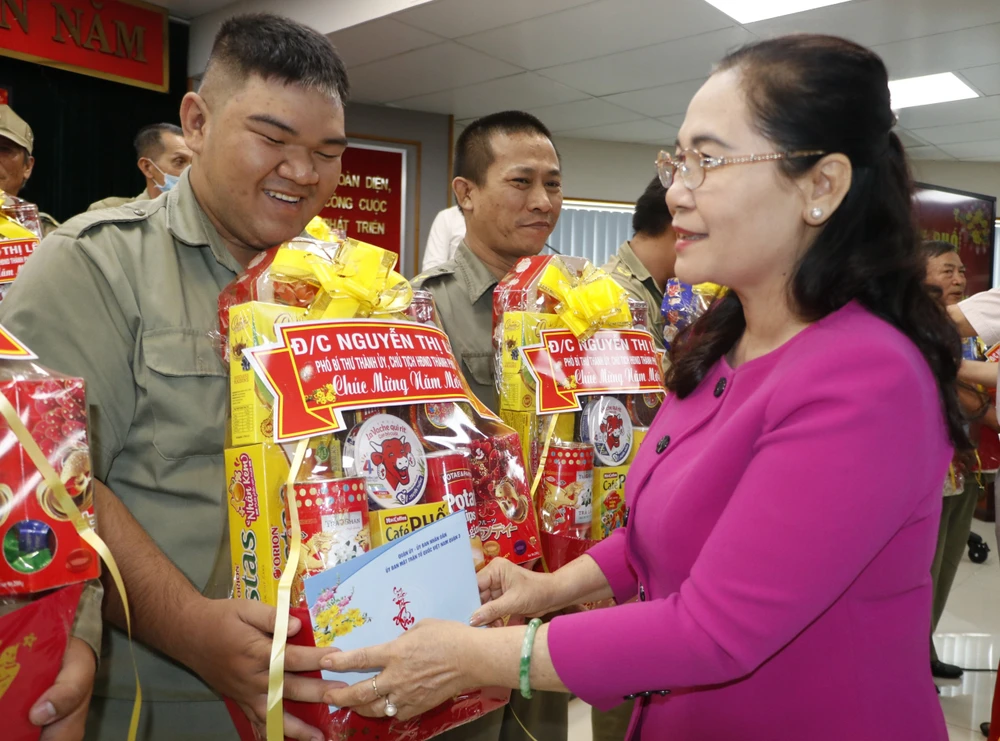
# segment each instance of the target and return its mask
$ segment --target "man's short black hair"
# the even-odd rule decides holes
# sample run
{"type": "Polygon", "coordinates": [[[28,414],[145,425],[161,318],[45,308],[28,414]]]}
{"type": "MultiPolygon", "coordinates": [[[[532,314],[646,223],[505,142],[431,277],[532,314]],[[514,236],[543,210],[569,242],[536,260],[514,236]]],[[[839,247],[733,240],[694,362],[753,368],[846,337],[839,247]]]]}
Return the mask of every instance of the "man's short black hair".
{"type": "Polygon", "coordinates": [[[658,176],[654,176],[636,203],[632,221],[632,226],[635,233],[651,237],[658,237],[665,233],[672,223],[672,216],[665,201],[666,189],[662,184],[658,176]]]}
{"type": "Polygon", "coordinates": [[[160,156],[164,152],[163,134],[167,133],[183,136],[183,131],[179,126],[168,123],[158,123],[145,126],[137,134],[133,144],[138,158],[147,158],[153,160],[160,156]]]}
{"type": "Polygon", "coordinates": [[[926,240],[921,243],[921,252],[925,262],[950,252],[958,253],[958,249],[951,243],[941,240],[926,240]]]}
{"type": "Polygon", "coordinates": [[[349,93],[349,84],[345,66],[331,41],[325,36],[314,29],[282,16],[266,13],[235,15],[224,22],[216,35],[206,71],[206,80],[214,67],[222,67],[237,80],[242,81],[255,74],[266,81],[272,80],[320,91],[346,104],[349,93]]]}
{"type": "Polygon", "coordinates": [[[474,121],[462,131],[456,143],[454,161],[454,177],[461,177],[481,186],[485,183],[486,174],[495,159],[491,141],[494,135],[538,134],[551,140],[552,136],[548,128],[536,116],[520,111],[505,111],[485,116],[474,121]]]}

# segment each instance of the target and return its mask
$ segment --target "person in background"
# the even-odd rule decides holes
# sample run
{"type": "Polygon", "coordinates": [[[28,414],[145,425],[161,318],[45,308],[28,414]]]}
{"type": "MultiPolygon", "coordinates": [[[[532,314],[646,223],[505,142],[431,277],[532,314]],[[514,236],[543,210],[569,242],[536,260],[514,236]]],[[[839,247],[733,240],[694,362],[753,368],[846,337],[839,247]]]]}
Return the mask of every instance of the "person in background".
{"type": "MultiPolygon", "coordinates": [[[[453,259],[414,278],[413,287],[429,291],[435,299],[438,315],[473,393],[495,413],[498,409],[492,338],[493,289],[522,257],[539,255],[556,224],[562,205],[560,161],[547,128],[535,117],[519,111],[508,111],[485,116],[466,127],[456,143],[453,189],[468,229],[453,259]]],[[[533,737],[542,741],[566,741],[568,730],[568,698],[560,693],[540,692],[530,701],[516,695],[503,712],[495,712],[474,723],[442,735],[442,741],[529,741],[521,723],[533,737]]]]}
{"type": "Polygon", "coordinates": [[[944,741],[949,735],[927,662],[932,593],[929,575],[941,508],[941,487],[954,451],[971,449],[954,387],[960,355],[955,329],[924,287],[924,268],[912,212],[913,185],[902,143],[895,132],[886,65],[874,52],[844,38],[795,35],[756,41],[728,55],[693,97],[674,150],[657,158],[677,234],[677,278],[687,283],[714,282],[729,289],[671,347],[670,393],[631,466],[625,493],[632,514],[625,526],[552,574],[534,573],[497,558],[477,575],[483,604],[468,624],[423,620],[397,640],[361,651],[331,652],[321,663],[331,671],[374,670],[380,696],[367,681],[327,692],[326,702],[380,718],[390,701],[402,721],[470,687],[491,686],[569,692],[603,710],[637,699],[627,739],[691,741],[874,741],[886,737],[944,741]],[[614,596],[617,606],[557,616],[549,624],[475,629],[511,615],[531,616],[614,596]],[[871,669],[892,666],[891,682],[871,669]]]}
{"type": "Polygon", "coordinates": [[[456,205],[438,212],[434,220],[428,237],[421,271],[425,272],[449,261],[453,258],[466,233],[466,224],[460,207],[456,205]]]}
{"type": "MultiPolygon", "coordinates": [[[[228,381],[211,334],[218,327],[218,294],[261,252],[296,237],[336,191],[346,144],[344,106],[349,88],[345,67],[329,39],[311,28],[274,14],[249,14],[226,18],[216,35],[201,88],[184,96],[179,113],[193,161],[172,190],[158,199],[76,216],[32,254],[0,306],[0,322],[37,353],[41,364],[85,379],[91,411],[91,447],[100,533],[115,556],[128,593],[136,657],[144,697],[140,741],[235,741],[238,733],[220,697],[233,698],[261,734],[266,714],[269,665],[276,609],[256,601],[228,599],[232,588],[223,453],[227,433],[228,381]]],[[[134,676],[121,604],[113,587],[105,590],[104,613],[107,631],[87,726],[87,741],[126,739],[134,694],[134,676]]],[[[319,670],[320,649],[287,646],[284,690],[286,699],[318,703],[328,683],[294,673],[319,670]]],[[[297,741],[320,739],[321,732],[286,713],[284,734],[297,741]]],[[[288,631],[294,635],[303,625],[293,618],[288,631]]]]}
{"type": "MultiPolygon", "coordinates": [[[[963,338],[971,338],[978,337],[988,348],[1000,342],[1000,287],[995,287],[989,290],[974,295],[958,303],[948,306],[948,312],[963,338]]],[[[958,377],[964,382],[989,388],[997,388],[998,364],[994,362],[972,361],[965,359],[958,377]]],[[[984,736],[988,736],[989,741],[1000,741],[1000,681],[995,686],[990,722],[982,723],[980,727],[984,736]]],[[[994,502],[1000,507],[1000,487],[994,486],[994,502]]],[[[1000,542],[1000,517],[995,525],[996,542],[1000,542]]]]}
{"type": "MultiPolygon", "coordinates": [[[[0,189],[10,196],[19,197],[32,174],[35,163],[35,159],[33,155],[34,135],[29,125],[15,113],[9,105],[0,105],[0,189]]],[[[46,213],[39,211],[43,236],[47,236],[59,226],[59,222],[46,213]]]]}
{"type": "Polygon", "coordinates": [[[646,302],[649,314],[650,328],[658,349],[664,350],[663,328],[664,320],[661,310],[667,280],[674,277],[676,235],[672,228],[672,217],[665,201],[666,191],[658,177],[654,177],[636,203],[632,221],[634,236],[620,246],[617,252],[603,267],[632,297],[646,302]]]}
{"type": "MultiPolygon", "coordinates": [[[[975,456],[957,456],[944,486],[944,496],[936,550],[931,572],[934,586],[933,609],[931,632],[933,636],[944,610],[957,571],[966,550],[974,512],[984,490],[975,469],[975,456]]],[[[925,241],[922,246],[926,264],[926,284],[932,287],[935,296],[945,307],[957,305],[965,296],[966,281],[965,268],[955,246],[943,241],[925,241]]],[[[980,424],[997,429],[996,410],[987,396],[980,393],[976,387],[964,383],[959,385],[959,398],[964,415],[971,421],[970,437],[976,443],[980,424]]],[[[941,679],[958,679],[964,674],[960,666],[940,662],[932,636],[930,644],[932,676],[941,679]]],[[[982,360],[975,337],[963,340],[963,359],[982,360]]]]}
{"type": "Polygon", "coordinates": [[[193,154],[187,145],[181,127],[168,123],[158,123],[143,127],[138,133],[134,141],[138,168],[145,178],[146,188],[134,198],[122,197],[109,197],[91,204],[86,211],[117,207],[125,204],[143,200],[151,200],[173,188],[177,183],[182,172],[191,162],[193,154]]]}

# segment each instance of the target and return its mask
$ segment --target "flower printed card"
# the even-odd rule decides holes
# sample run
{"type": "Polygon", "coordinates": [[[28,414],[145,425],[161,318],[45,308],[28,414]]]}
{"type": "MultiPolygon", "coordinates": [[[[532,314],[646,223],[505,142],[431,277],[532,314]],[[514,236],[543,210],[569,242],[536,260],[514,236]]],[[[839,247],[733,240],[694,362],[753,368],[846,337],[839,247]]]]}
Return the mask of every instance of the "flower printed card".
{"type": "MultiPolygon", "coordinates": [[[[350,650],[378,645],[396,639],[425,617],[466,623],[481,604],[465,513],[460,511],[416,530],[410,534],[305,580],[305,590],[316,646],[350,650]]],[[[338,673],[323,671],[324,678],[353,684],[372,677],[378,673],[338,673]]]]}

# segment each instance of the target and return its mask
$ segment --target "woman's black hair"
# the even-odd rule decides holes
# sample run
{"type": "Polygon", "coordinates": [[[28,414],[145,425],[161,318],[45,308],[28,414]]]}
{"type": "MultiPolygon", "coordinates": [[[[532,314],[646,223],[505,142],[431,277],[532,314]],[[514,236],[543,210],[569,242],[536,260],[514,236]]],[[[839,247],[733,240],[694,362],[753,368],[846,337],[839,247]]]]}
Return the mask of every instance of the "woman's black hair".
{"type": "MultiPolygon", "coordinates": [[[[756,128],[782,151],[820,151],[847,155],[854,170],[849,191],[800,260],[789,285],[791,304],[802,319],[813,322],[856,300],[869,311],[901,330],[921,351],[936,378],[951,440],[958,451],[971,448],[956,392],[957,369],[961,359],[961,340],[944,310],[926,291],[924,263],[912,205],[913,182],[902,144],[894,131],[895,117],[891,109],[886,66],[877,54],[853,42],[830,36],[804,34],[780,37],[750,44],[726,56],[716,71],[736,69],[756,128]]],[[[729,292],[679,337],[672,347],[667,387],[681,398],[692,393],[710,369],[740,338],[746,326],[742,305],[735,292],[729,292]]],[[[822,158],[818,156],[783,160],[779,164],[790,178],[805,173],[822,158]]]]}

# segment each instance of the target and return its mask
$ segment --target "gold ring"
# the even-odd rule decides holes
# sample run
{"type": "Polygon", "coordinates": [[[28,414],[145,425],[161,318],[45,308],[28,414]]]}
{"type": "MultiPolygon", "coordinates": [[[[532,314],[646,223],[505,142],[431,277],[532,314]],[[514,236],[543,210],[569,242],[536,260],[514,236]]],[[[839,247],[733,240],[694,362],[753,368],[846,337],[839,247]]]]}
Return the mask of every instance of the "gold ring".
{"type": "Polygon", "coordinates": [[[372,685],[375,692],[376,696],[378,699],[382,699],[383,697],[379,691],[377,685],[376,677],[372,677],[372,685]]]}

